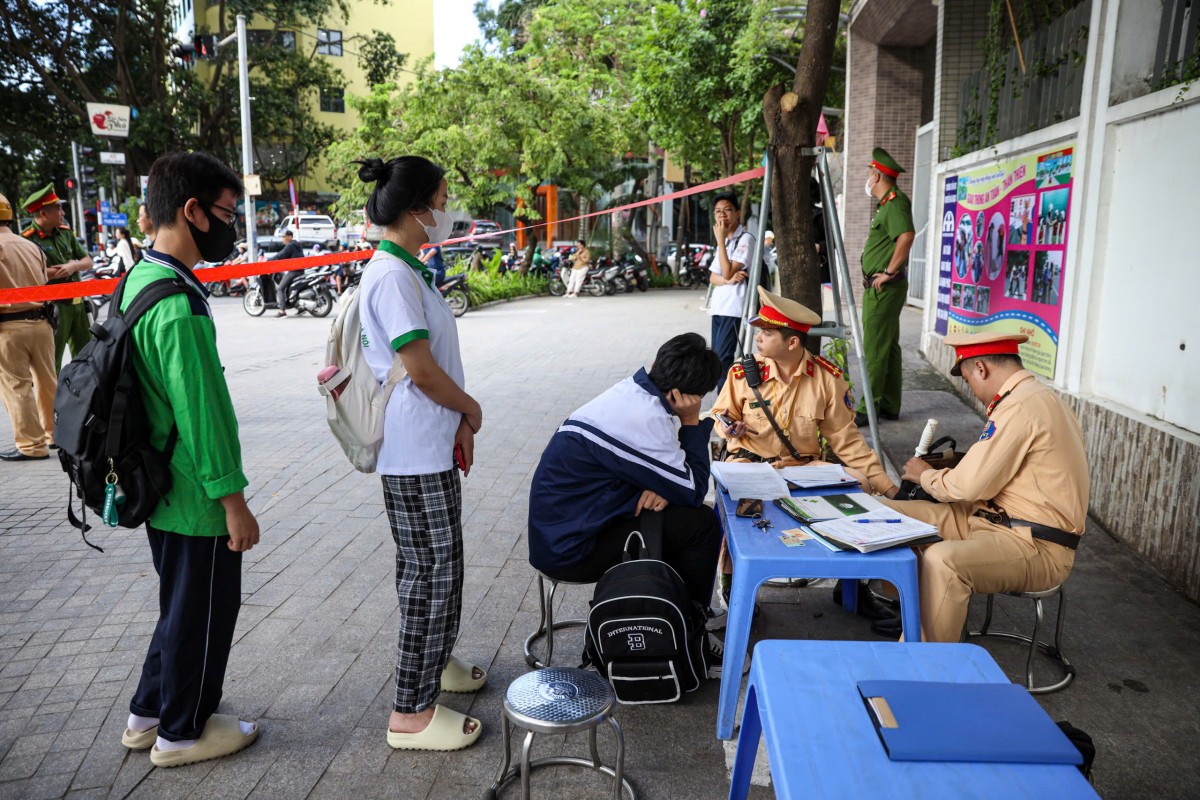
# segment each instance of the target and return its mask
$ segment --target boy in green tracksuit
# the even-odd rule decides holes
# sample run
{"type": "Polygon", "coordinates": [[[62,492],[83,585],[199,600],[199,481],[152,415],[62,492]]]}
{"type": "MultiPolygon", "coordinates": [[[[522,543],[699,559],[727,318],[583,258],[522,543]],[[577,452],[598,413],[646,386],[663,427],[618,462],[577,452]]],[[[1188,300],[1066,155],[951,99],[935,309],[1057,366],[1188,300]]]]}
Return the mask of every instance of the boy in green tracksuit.
{"type": "Polygon", "coordinates": [[[131,749],[151,749],[151,761],[158,766],[175,766],[234,753],[255,741],[257,725],[216,713],[239,608],[242,553],[259,541],[258,523],[246,505],[237,423],[216,348],[215,329],[204,288],[189,268],[200,260],[219,261],[233,249],[235,207],[244,190],[236,174],[215,158],[201,152],[163,156],[150,169],[147,207],[157,233],[154,245],[128,275],[120,305],[123,312],[149,283],[165,278],[176,279],[188,290],[159,301],[133,326],[135,368],[154,447],[171,452],[172,487],[146,524],[153,562],[160,579],[160,616],[145,661],[122,743],[131,749]]]}
{"type": "MultiPolygon", "coordinates": [[[[908,284],[906,272],[908,258],[915,236],[910,199],[896,186],[896,179],[903,169],[883,148],[874,148],[865,190],[877,204],[863,252],[861,264],[865,282],[869,284],[864,293],[863,303],[864,353],[874,400],[880,416],[891,420],[898,419],[901,406],[902,378],[902,356],[899,341],[899,317],[907,296],[908,284]]],[[[855,424],[867,425],[865,392],[859,402],[855,424]]]]}

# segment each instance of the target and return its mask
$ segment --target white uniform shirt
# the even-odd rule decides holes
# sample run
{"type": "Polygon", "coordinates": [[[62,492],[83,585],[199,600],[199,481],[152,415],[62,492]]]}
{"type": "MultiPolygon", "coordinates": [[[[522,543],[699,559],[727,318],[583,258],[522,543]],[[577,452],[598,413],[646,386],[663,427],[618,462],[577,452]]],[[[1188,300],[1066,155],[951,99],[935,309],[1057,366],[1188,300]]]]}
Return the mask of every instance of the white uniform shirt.
{"type": "MultiPolygon", "coordinates": [[[[429,270],[419,270],[381,248],[371,259],[362,276],[360,308],[363,348],[368,363],[381,385],[386,379],[397,349],[416,339],[427,337],[434,360],[458,386],[465,387],[465,380],[455,319],[446,301],[421,275],[429,270]]],[[[443,472],[454,468],[453,453],[454,439],[462,414],[432,401],[406,376],[393,390],[385,414],[385,432],[376,470],[383,475],[416,475],[443,472]]]]}
{"type": "MultiPolygon", "coordinates": [[[[708,311],[709,315],[736,317],[740,319],[743,315],[747,288],[747,281],[732,285],[726,284],[713,287],[708,311]]],[[[745,270],[750,254],[752,238],[741,224],[725,240],[726,252],[731,263],[738,263],[742,265],[741,269],[745,270]]],[[[714,253],[710,268],[710,273],[723,274],[719,254],[714,253]]]]}

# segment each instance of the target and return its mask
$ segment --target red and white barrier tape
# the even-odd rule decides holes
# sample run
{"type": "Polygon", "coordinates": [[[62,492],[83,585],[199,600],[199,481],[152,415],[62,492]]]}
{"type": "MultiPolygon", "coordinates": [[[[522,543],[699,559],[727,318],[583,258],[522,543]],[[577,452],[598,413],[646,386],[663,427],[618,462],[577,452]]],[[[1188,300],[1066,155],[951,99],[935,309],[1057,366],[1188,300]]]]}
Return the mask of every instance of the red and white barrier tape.
{"type": "MultiPolygon", "coordinates": [[[[360,250],[342,253],[335,253],[291,259],[263,261],[247,264],[220,266],[196,270],[196,276],[201,282],[210,283],[369,259],[375,250],[360,250]]],[[[482,238],[493,239],[498,236],[520,230],[529,231],[553,224],[557,225],[593,217],[617,213],[710,191],[762,177],[765,171],[762,166],[735,175],[664,195],[612,208],[549,222],[532,223],[498,232],[447,240],[438,244],[445,246],[482,238]]],[[[0,290],[0,305],[70,299],[80,297],[112,294],[118,283],[118,279],[103,279],[0,290]]]]}

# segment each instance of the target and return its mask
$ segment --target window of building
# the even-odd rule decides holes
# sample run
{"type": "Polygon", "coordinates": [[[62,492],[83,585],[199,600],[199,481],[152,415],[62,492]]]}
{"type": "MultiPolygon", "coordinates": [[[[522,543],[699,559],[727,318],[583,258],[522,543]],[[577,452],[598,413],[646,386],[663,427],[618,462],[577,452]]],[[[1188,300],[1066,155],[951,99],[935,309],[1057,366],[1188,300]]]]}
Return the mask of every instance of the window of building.
{"type": "Polygon", "coordinates": [[[273,45],[294,52],[296,39],[294,31],[279,31],[264,29],[248,29],[247,38],[249,44],[260,46],[273,45]]]}
{"type": "Polygon", "coordinates": [[[345,113],[344,89],[339,88],[335,89],[323,89],[320,93],[320,110],[324,112],[341,113],[345,113]]]}
{"type": "Polygon", "coordinates": [[[343,56],[342,39],[342,30],[317,29],[317,53],[321,55],[336,56],[343,56]]]}

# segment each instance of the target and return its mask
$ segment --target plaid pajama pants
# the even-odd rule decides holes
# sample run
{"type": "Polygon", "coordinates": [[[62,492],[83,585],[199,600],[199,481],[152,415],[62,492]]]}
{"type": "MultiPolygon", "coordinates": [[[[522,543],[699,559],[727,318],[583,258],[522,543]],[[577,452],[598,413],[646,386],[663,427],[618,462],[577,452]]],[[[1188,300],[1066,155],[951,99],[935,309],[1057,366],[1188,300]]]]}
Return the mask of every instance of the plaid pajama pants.
{"type": "Polygon", "coordinates": [[[396,546],[396,586],[400,609],[394,709],[402,713],[417,713],[431,706],[440,691],[440,679],[458,633],[461,614],[464,567],[461,515],[461,485],[457,469],[439,473],[410,476],[382,476],[385,505],[396,546]]]}

